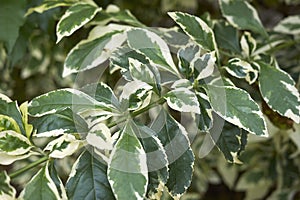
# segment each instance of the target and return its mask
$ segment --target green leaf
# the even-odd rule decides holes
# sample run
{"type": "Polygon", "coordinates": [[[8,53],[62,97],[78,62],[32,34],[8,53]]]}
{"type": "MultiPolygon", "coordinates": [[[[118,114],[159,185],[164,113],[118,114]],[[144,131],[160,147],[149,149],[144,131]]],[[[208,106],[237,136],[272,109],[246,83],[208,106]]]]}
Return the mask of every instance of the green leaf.
{"type": "Polygon", "coordinates": [[[125,36],[122,32],[118,31],[114,31],[105,34],[97,38],[84,40],[79,43],[71,50],[67,56],[64,66],[63,77],[65,77],[73,73],[87,70],[96,67],[100,64],[104,62],[110,57],[111,53],[115,48],[120,46],[125,40],[125,36]]]}
{"type": "Polygon", "coordinates": [[[184,32],[188,35],[196,42],[202,47],[207,50],[217,50],[217,48],[213,31],[211,29],[203,20],[198,17],[186,13],[178,12],[168,12],[169,16],[182,28],[184,32]]]}
{"type": "Polygon", "coordinates": [[[200,114],[200,112],[199,103],[195,94],[195,93],[186,88],[177,88],[173,90],[164,95],[164,97],[167,101],[167,103],[171,108],[180,112],[191,112],[195,113],[200,114]]]}
{"type": "Polygon", "coordinates": [[[162,191],[162,187],[166,184],[169,176],[168,169],[168,163],[167,156],[163,147],[163,146],[153,130],[146,126],[132,123],[132,127],[134,131],[138,137],[146,153],[147,159],[147,163],[149,180],[147,192],[147,196],[153,199],[154,198],[158,199],[158,197],[162,191]]]}
{"type": "Polygon", "coordinates": [[[120,104],[112,89],[106,84],[102,82],[98,83],[95,83],[86,85],[82,88],[80,90],[92,97],[96,100],[110,106],[116,108],[114,109],[118,109],[120,106],[120,104]]]}
{"type": "Polygon", "coordinates": [[[259,108],[257,104],[246,91],[232,86],[222,86],[208,85],[206,91],[210,99],[211,105],[213,109],[216,113],[227,121],[249,132],[250,133],[255,134],[261,136],[267,136],[268,134],[267,128],[264,119],[263,115],[259,108]]]}
{"type": "Polygon", "coordinates": [[[227,161],[228,161],[232,163],[236,163],[241,164],[241,162],[238,157],[240,154],[245,148],[247,141],[247,132],[227,122],[225,122],[222,128],[222,132],[220,136],[217,138],[214,137],[214,133],[217,132],[212,129],[210,133],[214,141],[219,149],[224,155],[227,161]]]}
{"type": "Polygon", "coordinates": [[[81,146],[81,141],[76,139],[74,135],[68,134],[64,134],[57,139],[50,141],[44,149],[44,151],[50,151],[49,157],[53,158],[57,158],[61,159],[65,157],[69,156],[76,152],[81,146]]]}
{"type": "Polygon", "coordinates": [[[28,200],[55,200],[60,199],[60,196],[55,184],[51,178],[49,172],[48,167],[49,163],[47,161],[47,164],[41,169],[38,172],[30,181],[25,187],[23,191],[21,193],[19,198],[21,199],[28,200]]]}
{"type": "Polygon", "coordinates": [[[207,132],[212,127],[213,123],[212,110],[209,99],[207,95],[201,92],[198,92],[196,93],[199,104],[200,112],[200,114],[196,114],[195,116],[195,120],[198,125],[198,129],[203,132],[207,132]]]}
{"type": "Polygon", "coordinates": [[[177,75],[179,73],[174,63],[169,49],[167,45],[164,40],[163,40],[156,34],[152,32],[145,29],[140,29],[134,28],[136,29],[132,29],[127,32],[128,41],[128,45],[133,49],[147,57],[153,64],[157,65],[157,67],[170,72],[177,75]]]}
{"type": "Polygon", "coordinates": [[[190,186],[192,177],[194,160],[194,157],[186,131],[183,126],[176,121],[173,117],[169,115],[166,111],[162,110],[157,117],[153,123],[151,127],[157,134],[158,137],[163,145],[166,152],[169,164],[169,178],[166,185],[171,195],[175,198],[179,198],[187,189],[190,186]]]}
{"type": "Polygon", "coordinates": [[[69,177],[67,181],[66,186],[67,194],[69,199],[78,200],[86,199],[90,200],[94,200],[103,199],[111,200],[115,199],[108,181],[106,173],[107,169],[106,164],[98,158],[94,157],[94,152],[85,151],[77,160],[73,167],[69,177]]]}
{"type": "Polygon", "coordinates": [[[43,116],[34,120],[32,124],[33,124],[37,131],[37,134],[53,131],[58,132],[56,131],[60,131],[63,133],[84,133],[88,131],[88,126],[84,120],[78,115],[71,110],[70,108],[66,108],[66,109],[59,111],[56,113],[51,114],[43,116]]]}
{"type": "Polygon", "coordinates": [[[108,178],[116,199],[120,200],[124,199],[125,200],[143,199],[146,193],[148,180],[148,172],[147,167],[146,154],[132,127],[131,122],[128,122],[122,130],[121,135],[114,148],[111,155],[108,167],[108,178]]]}
{"type": "Polygon", "coordinates": [[[128,10],[120,10],[119,7],[118,7],[114,5],[110,5],[105,9],[107,10],[102,10],[99,12],[98,12],[93,21],[94,21],[98,24],[102,24],[104,25],[112,21],[115,22],[119,22],[128,24],[132,26],[140,27],[144,27],[146,26],[139,21],[138,21],[135,16],[133,16],[131,12],[128,10]]]}
{"type": "Polygon", "coordinates": [[[26,13],[26,17],[27,16],[33,13],[33,12],[42,13],[51,9],[63,6],[70,6],[77,2],[77,0],[45,0],[43,3],[38,6],[31,8],[30,7],[26,13]]]}
{"type": "Polygon", "coordinates": [[[228,61],[228,65],[224,67],[229,74],[235,77],[239,78],[244,79],[250,84],[252,84],[257,80],[258,76],[259,66],[255,68],[254,69],[255,64],[253,63],[251,64],[246,61],[242,60],[238,58],[233,58],[228,61]]]}
{"type": "Polygon", "coordinates": [[[273,30],[277,32],[283,33],[286,34],[291,34],[296,35],[300,34],[300,15],[292,15],[294,16],[289,16],[280,21],[274,28],[273,30]]]}
{"type": "Polygon", "coordinates": [[[74,112],[95,108],[102,108],[105,110],[109,110],[114,109],[110,107],[110,106],[96,100],[84,93],[74,89],[59,89],[42,95],[34,98],[29,104],[29,114],[33,116],[38,117],[48,114],[52,114],[67,108],[71,108],[74,112]]]}
{"type": "Polygon", "coordinates": [[[295,88],[295,83],[289,74],[278,68],[273,67],[265,63],[261,62],[259,63],[260,67],[259,86],[264,100],[269,106],[271,108],[280,114],[291,119],[297,123],[300,123],[300,100],[299,93],[296,87],[295,88]]]}
{"type": "Polygon", "coordinates": [[[87,4],[89,3],[84,3],[80,2],[80,3],[75,4],[68,9],[61,18],[58,23],[56,29],[57,40],[56,43],[58,43],[62,38],[66,36],[70,36],[72,34],[87,23],[95,16],[97,12],[101,10],[101,8],[99,8],[95,5],[87,4]]]}
{"type": "Polygon", "coordinates": [[[10,182],[10,178],[7,174],[6,171],[1,171],[0,174],[0,199],[7,200],[12,200],[16,199],[16,190],[11,186],[10,182]]]}
{"type": "Polygon", "coordinates": [[[1,29],[0,34],[0,42],[4,42],[5,47],[8,53],[10,53],[11,52],[18,37],[19,33],[19,29],[22,25],[24,23],[25,17],[24,19],[26,1],[12,0],[3,0],[1,1],[0,12],[0,25],[1,29]]]}
{"type": "Polygon", "coordinates": [[[0,114],[3,115],[8,116],[14,119],[18,125],[20,129],[22,134],[25,135],[26,135],[25,129],[23,123],[23,121],[22,117],[21,112],[18,107],[17,102],[8,102],[4,100],[0,99],[0,114]]]}
{"type": "Polygon", "coordinates": [[[229,24],[222,20],[223,21],[217,21],[217,22],[214,27],[214,31],[216,39],[217,44],[219,48],[223,48],[224,49],[229,50],[235,53],[240,53],[241,50],[239,42],[239,35],[238,30],[229,24]]]}
{"type": "Polygon", "coordinates": [[[257,12],[254,7],[251,6],[247,1],[241,0],[219,0],[219,4],[221,9],[222,14],[227,20],[230,24],[239,29],[243,29],[250,30],[254,32],[258,33],[266,37],[268,36],[266,31],[263,26],[260,20],[257,12]]]}

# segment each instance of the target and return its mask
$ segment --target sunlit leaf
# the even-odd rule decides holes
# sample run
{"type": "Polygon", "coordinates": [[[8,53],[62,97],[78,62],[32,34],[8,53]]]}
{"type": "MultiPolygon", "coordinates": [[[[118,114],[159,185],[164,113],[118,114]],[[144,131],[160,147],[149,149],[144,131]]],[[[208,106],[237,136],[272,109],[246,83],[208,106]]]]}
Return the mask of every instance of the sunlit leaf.
{"type": "Polygon", "coordinates": [[[280,69],[261,62],[260,65],[260,70],[259,81],[260,91],[265,101],[269,106],[271,108],[280,114],[293,120],[298,124],[300,121],[300,96],[298,91],[296,87],[295,88],[295,83],[289,74],[280,69]]]}
{"type": "Polygon", "coordinates": [[[257,12],[254,7],[250,5],[247,1],[241,0],[219,0],[219,4],[223,15],[228,21],[232,25],[237,28],[242,29],[250,30],[254,32],[258,33],[266,37],[267,37],[267,33],[262,24],[260,20],[257,12]]]}
{"type": "Polygon", "coordinates": [[[116,199],[120,200],[135,199],[143,199],[146,194],[148,179],[148,172],[147,167],[146,154],[143,148],[134,131],[130,122],[128,122],[122,130],[121,135],[114,148],[111,155],[108,167],[108,178],[116,199]]]}
{"type": "Polygon", "coordinates": [[[173,109],[182,112],[191,112],[195,113],[200,114],[200,110],[198,101],[196,96],[195,93],[190,90],[186,88],[179,88],[172,90],[163,96],[167,101],[168,105],[173,109]]]}
{"type": "Polygon", "coordinates": [[[210,99],[211,105],[214,111],[223,118],[227,121],[253,134],[261,136],[267,136],[268,133],[265,121],[262,112],[257,104],[246,91],[242,90],[242,89],[231,86],[221,86],[209,85],[206,90],[210,99]]]}
{"type": "Polygon", "coordinates": [[[178,12],[168,12],[169,16],[182,28],[184,32],[188,35],[196,42],[205,49],[213,51],[213,50],[217,50],[214,34],[212,30],[203,20],[198,17],[186,13],[178,12]]]}
{"type": "Polygon", "coordinates": [[[94,5],[86,3],[81,2],[73,5],[66,11],[59,21],[56,28],[57,39],[56,43],[57,43],[64,37],[69,36],[75,32],[77,30],[87,23],[95,16],[97,12],[101,10],[101,8],[99,8],[94,5]]]}

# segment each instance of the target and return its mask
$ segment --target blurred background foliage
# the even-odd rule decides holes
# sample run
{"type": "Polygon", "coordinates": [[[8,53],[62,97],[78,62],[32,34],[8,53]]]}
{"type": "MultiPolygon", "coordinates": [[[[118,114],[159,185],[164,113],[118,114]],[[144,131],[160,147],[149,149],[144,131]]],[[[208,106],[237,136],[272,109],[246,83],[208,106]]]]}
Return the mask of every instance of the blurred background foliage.
{"type": "MultiPolygon", "coordinates": [[[[70,49],[81,40],[87,37],[90,27],[86,27],[75,32],[71,37],[67,38],[56,44],[55,28],[58,21],[65,8],[55,8],[41,14],[35,12],[23,18],[28,9],[40,4],[42,0],[29,0],[25,1],[15,0],[1,0],[0,19],[0,92],[5,94],[21,103],[41,94],[58,88],[71,87],[74,82],[75,76],[62,78],[63,62],[70,49]]],[[[223,156],[216,149],[203,159],[196,160],[193,182],[183,199],[249,199],[300,199],[299,189],[300,185],[300,125],[294,125],[292,129],[284,130],[277,128],[269,122],[270,138],[264,138],[250,137],[246,150],[242,155],[241,161],[245,164],[239,165],[227,163],[223,156]]],[[[115,4],[121,8],[130,10],[140,21],[149,26],[172,27],[175,23],[167,16],[166,11],[183,11],[199,16],[207,16],[208,12],[213,19],[221,17],[217,0],[94,0],[98,5],[105,8],[110,4],[115,4]]],[[[282,19],[290,15],[300,14],[300,0],[252,0],[251,4],[256,8],[265,27],[272,28],[282,19]]],[[[298,89],[300,89],[300,43],[289,44],[288,41],[300,39],[285,35],[283,39],[287,41],[277,48],[275,52],[279,65],[293,77],[297,84],[298,89]]],[[[204,138],[200,135],[192,144],[196,150],[204,138]]],[[[165,199],[170,198],[165,195],[165,199]]]]}

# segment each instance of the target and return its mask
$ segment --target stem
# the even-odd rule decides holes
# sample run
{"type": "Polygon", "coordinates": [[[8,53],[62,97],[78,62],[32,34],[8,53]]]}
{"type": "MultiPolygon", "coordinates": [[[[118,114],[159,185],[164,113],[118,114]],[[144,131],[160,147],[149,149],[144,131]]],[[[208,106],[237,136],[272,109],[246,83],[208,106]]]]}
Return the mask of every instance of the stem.
{"type": "Polygon", "coordinates": [[[154,102],[153,102],[147,106],[139,110],[132,112],[131,115],[133,117],[135,117],[145,112],[146,111],[147,111],[156,106],[159,104],[163,104],[166,100],[164,98],[160,98],[160,99],[154,102]]]}
{"type": "Polygon", "coordinates": [[[45,156],[28,165],[23,168],[20,169],[14,172],[9,175],[11,177],[9,178],[14,178],[26,171],[35,167],[44,162],[48,160],[48,156],[45,156]]]}
{"type": "MultiPolygon", "coordinates": [[[[134,110],[131,114],[131,117],[135,117],[149,110],[159,104],[163,104],[166,100],[164,98],[160,98],[160,99],[156,101],[151,103],[147,106],[139,110],[135,111],[134,110]]],[[[109,129],[110,128],[111,128],[115,126],[120,123],[125,122],[128,118],[126,115],[125,117],[120,119],[120,120],[113,122],[107,125],[109,129]]]]}

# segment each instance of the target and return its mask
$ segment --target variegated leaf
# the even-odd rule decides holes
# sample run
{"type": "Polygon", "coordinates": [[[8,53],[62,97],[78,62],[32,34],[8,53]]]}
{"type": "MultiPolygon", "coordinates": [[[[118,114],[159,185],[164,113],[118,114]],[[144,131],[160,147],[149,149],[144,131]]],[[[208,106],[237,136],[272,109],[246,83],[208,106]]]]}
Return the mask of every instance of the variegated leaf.
{"type": "Polygon", "coordinates": [[[97,101],[88,95],[78,90],[74,89],[66,88],[68,89],[61,89],[50,92],[34,98],[28,105],[29,109],[29,114],[33,116],[38,117],[48,114],[56,113],[57,112],[63,110],[67,108],[71,108],[75,112],[86,110],[88,109],[99,108],[110,111],[114,109],[113,107],[102,102],[97,101]]]}
{"type": "Polygon", "coordinates": [[[69,36],[72,34],[87,23],[95,16],[97,12],[101,10],[101,8],[99,8],[95,5],[94,5],[87,3],[80,2],[73,5],[66,11],[59,21],[56,28],[57,39],[56,43],[57,43],[64,37],[69,36]]]}
{"type": "Polygon", "coordinates": [[[67,196],[65,187],[55,167],[55,163],[54,160],[52,161],[50,161],[48,167],[50,177],[54,183],[60,196],[60,199],[62,200],[66,200],[68,199],[67,196]]]}
{"type": "Polygon", "coordinates": [[[54,131],[52,132],[71,133],[84,133],[88,131],[88,126],[86,122],[77,114],[73,112],[69,107],[65,109],[52,114],[46,115],[43,116],[38,118],[33,121],[33,124],[37,131],[38,136],[39,134],[54,131]]]}
{"type": "Polygon", "coordinates": [[[254,63],[251,64],[246,61],[242,60],[238,58],[233,58],[228,61],[228,65],[224,67],[229,74],[235,77],[244,79],[250,84],[252,84],[257,80],[258,76],[259,68],[259,64],[258,66],[254,63]],[[256,68],[253,67],[255,67],[256,65],[256,68]]]}
{"type": "Polygon", "coordinates": [[[71,50],[67,56],[64,66],[63,77],[65,77],[73,73],[87,70],[96,67],[100,64],[106,61],[110,56],[113,50],[118,47],[124,42],[126,38],[125,34],[120,31],[114,31],[105,34],[97,38],[84,40],[79,43],[71,50]]]}
{"type": "Polygon", "coordinates": [[[60,159],[71,155],[77,151],[81,146],[82,142],[81,141],[76,139],[75,136],[74,136],[70,134],[63,134],[63,135],[56,139],[48,143],[44,150],[45,151],[50,151],[49,157],[56,158],[60,158],[60,159]]]}
{"type": "Polygon", "coordinates": [[[201,53],[201,49],[199,45],[192,43],[188,43],[187,45],[180,48],[177,53],[177,57],[179,61],[179,68],[181,72],[182,73],[186,76],[184,77],[188,79],[191,78],[193,75],[194,69],[194,65],[191,65],[192,60],[197,58],[200,57],[201,53]]]}
{"type": "Polygon", "coordinates": [[[84,119],[88,126],[90,128],[94,126],[99,123],[101,123],[106,120],[112,117],[116,116],[120,116],[121,114],[116,113],[107,111],[105,111],[102,109],[90,109],[83,111],[78,114],[84,119]]]}
{"type": "MultiPolygon", "coordinates": [[[[8,131],[4,131],[0,132],[0,151],[1,153],[5,153],[9,155],[22,155],[28,153],[32,147],[29,140],[24,136],[21,134],[11,130],[6,130],[8,131]]],[[[2,158],[0,161],[1,162],[2,162],[2,158]]]]}
{"type": "Polygon", "coordinates": [[[100,102],[102,102],[111,107],[113,107],[117,110],[120,106],[120,104],[112,89],[106,84],[102,82],[98,83],[95,83],[86,85],[82,88],[80,90],[92,97],[96,100],[100,102]]]}
{"type": "Polygon", "coordinates": [[[0,174],[0,199],[3,200],[15,200],[16,198],[16,192],[15,188],[11,186],[10,182],[10,178],[7,174],[6,171],[1,171],[0,174]]]}
{"type": "Polygon", "coordinates": [[[260,20],[257,12],[254,7],[250,5],[247,1],[241,0],[219,0],[219,4],[221,9],[222,14],[230,24],[239,29],[244,29],[248,30],[248,29],[252,31],[260,34],[266,37],[267,37],[267,33],[262,24],[260,20]]]}
{"type": "Polygon", "coordinates": [[[242,90],[242,89],[231,86],[222,86],[208,85],[206,91],[210,99],[211,105],[213,109],[216,113],[227,121],[253,134],[261,136],[268,136],[268,133],[265,120],[261,111],[257,104],[246,91],[242,90]]]}
{"type": "Polygon", "coordinates": [[[32,125],[28,123],[28,103],[27,101],[25,102],[20,106],[20,110],[22,114],[22,119],[25,130],[26,135],[29,139],[31,135],[33,130],[33,126],[32,125]]]}
{"type": "Polygon", "coordinates": [[[242,55],[246,58],[248,58],[253,55],[253,54],[256,49],[257,43],[256,45],[256,40],[252,37],[250,32],[245,32],[242,36],[240,42],[241,47],[242,51],[242,55]]]}
{"type": "Polygon", "coordinates": [[[86,137],[86,139],[87,143],[96,148],[100,150],[112,150],[113,148],[113,138],[112,140],[110,130],[105,124],[101,123],[99,124],[98,124],[91,129],[86,137]]]}
{"type": "Polygon", "coordinates": [[[123,76],[126,80],[130,81],[133,79],[132,78],[129,71],[129,58],[133,58],[146,65],[149,65],[150,63],[149,61],[143,54],[139,53],[126,45],[119,48],[115,51],[112,54],[110,58],[110,69],[111,73],[115,72],[115,71],[120,69],[123,76]]]}
{"type": "Polygon", "coordinates": [[[14,119],[10,117],[4,115],[0,115],[0,131],[11,130],[12,130],[18,133],[21,133],[20,129],[18,125],[14,119]]]}
{"type": "MultiPolygon", "coordinates": [[[[211,130],[210,133],[212,139],[216,144],[219,149],[224,155],[227,161],[234,163],[240,164],[242,163],[239,159],[239,157],[240,153],[244,150],[247,142],[247,132],[227,122],[226,121],[222,127],[222,130],[221,135],[216,136],[214,135],[219,133],[216,131],[214,126],[211,130]]],[[[217,117],[219,116],[214,116],[217,117]]]]}
{"type": "Polygon", "coordinates": [[[300,15],[292,15],[294,16],[289,16],[280,21],[274,28],[274,31],[287,34],[299,35],[300,33],[300,15]]]}
{"type": "Polygon", "coordinates": [[[162,69],[170,72],[174,74],[178,75],[179,73],[173,61],[169,48],[165,42],[165,41],[161,39],[158,35],[152,32],[145,29],[139,29],[135,28],[137,29],[131,29],[131,30],[127,32],[128,41],[128,45],[133,49],[147,57],[150,61],[158,67],[162,69]]]}
{"type": "Polygon", "coordinates": [[[132,26],[141,27],[145,27],[145,25],[140,22],[129,10],[120,10],[120,8],[115,5],[111,5],[111,4],[104,10],[100,10],[102,11],[98,12],[93,21],[94,21],[98,24],[100,24],[104,25],[110,22],[120,22],[128,24],[132,26]]]}
{"type": "Polygon", "coordinates": [[[172,90],[163,96],[167,101],[167,103],[171,108],[180,112],[191,112],[195,113],[200,114],[199,102],[198,101],[195,93],[186,88],[177,88],[173,90],[172,90]]]}
{"type": "Polygon", "coordinates": [[[0,165],[10,165],[16,161],[21,160],[23,160],[29,157],[34,155],[38,155],[39,154],[31,151],[25,154],[17,155],[12,155],[5,153],[7,152],[1,152],[0,150],[0,165]]]}
{"type": "Polygon", "coordinates": [[[129,58],[129,68],[131,75],[134,80],[138,80],[146,83],[150,85],[155,85],[156,83],[155,76],[153,72],[151,70],[150,65],[145,65],[138,60],[131,58],[129,58]]]}
{"type": "Polygon", "coordinates": [[[141,200],[145,197],[147,189],[148,177],[147,163],[146,158],[146,154],[132,127],[131,122],[128,122],[122,130],[121,135],[114,148],[111,155],[108,167],[108,179],[117,200],[137,199],[141,200]]]}
{"type": "Polygon", "coordinates": [[[192,60],[191,64],[193,69],[197,70],[196,74],[198,74],[196,78],[198,80],[200,80],[210,76],[213,72],[214,71],[214,67],[217,57],[216,59],[215,51],[211,51],[213,52],[203,54],[201,57],[196,58],[192,60]]]}
{"type": "Polygon", "coordinates": [[[158,29],[160,33],[158,33],[161,38],[166,41],[168,45],[176,49],[178,49],[190,42],[190,37],[185,34],[181,32],[179,27],[164,28],[160,27],[158,29]]]}
{"type": "Polygon", "coordinates": [[[198,125],[198,129],[201,131],[206,132],[211,128],[213,124],[212,109],[209,99],[209,97],[205,94],[201,92],[196,92],[197,98],[199,103],[200,113],[195,115],[195,120],[198,125]]]}
{"type": "Polygon", "coordinates": [[[16,101],[14,102],[8,102],[5,100],[0,99],[0,115],[9,116],[9,117],[14,119],[18,125],[22,134],[25,135],[26,135],[26,133],[25,128],[23,124],[23,120],[21,112],[18,106],[16,101]]]}
{"type": "Polygon", "coordinates": [[[180,79],[176,81],[172,84],[171,88],[174,89],[184,88],[191,89],[193,88],[192,82],[186,79],[180,79]]]}
{"type": "Polygon", "coordinates": [[[74,164],[66,184],[66,188],[69,199],[79,199],[77,200],[84,199],[94,200],[103,199],[113,200],[115,199],[108,181],[106,172],[107,170],[107,164],[102,160],[96,157],[94,151],[86,151],[82,153],[74,164]]]}
{"type": "Polygon", "coordinates": [[[179,199],[191,184],[192,175],[193,171],[194,157],[186,131],[184,127],[176,121],[173,117],[169,115],[166,111],[162,110],[151,126],[151,128],[156,132],[158,137],[163,145],[166,153],[169,164],[169,178],[166,185],[170,193],[175,199],[179,199]]]}
{"type": "Polygon", "coordinates": [[[9,98],[9,97],[4,94],[0,93],[0,100],[1,100],[8,103],[13,101],[9,98]]]}
{"type": "Polygon", "coordinates": [[[212,30],[203,20],[198,17],[186,13],[178,12],[168,12],[169,16],[182,28],[184,32],[188,35],[203,48],[211,51],[216,50],[217,52],[217,48],[213,31],[212,30]]]}
{"type": "Polygon", "coordinates": [[[47,0],[38,6],[31,8],[29,8],[26,14],[26,16],[27,16],[33,13],[33,12],[42,13],[51,9],[63,6],[70,6],[76,3],[78,1],[76,0],[47,0]]]}
{"type": "Polygon", "coordinates": [[[123,109],[127,108],[130,110],[135,110],[140,109],[146,106],[150,103],[151,93],[152,86],[149,85],[144,82],[143,82],[137,80],[129,82],[128,83],[124,85],[123,90],[120,96],[120,101],[122,105],[123,109]]]}
{"type": "Polygon", "coordinates": [[[21,193],[19,198],[21,199],[28,200],[42,200],[47,199],[54,200],[61,199],[60,195],[54,182],[51,178],[50,176],[48,167],[49,163],[47,161],[47,163],[43,168],[39,170],[35,176],[31,179],[29,183],[27,183],[25,187],[21,193]]]}
{"type": "Polygon", "coordinates": [[[274,110],[280,114],[291,119],[297,123],[300,123],[300,96],[298,91],[296,87],[295,88],[295,83],[289,74],[278,68],[276,68],[265,63],[260,62],[260,70],[259,81],[260,91],[262,95],[265,102],[274,110]]]}
{"type": "Polygon", "coordinates": [[[162,188],[166,183],[168,179],[169,175],[168,170],[168,163],[167,156],[163,147],[155,132],[147,126],[141,125],[132,122],[132,127],[138,138],[143,146],[146,153],[147,159],[147,163],[149,180],[147,192],[148,197],[153,198],[157,197],[162,194],[162,188]]]}

